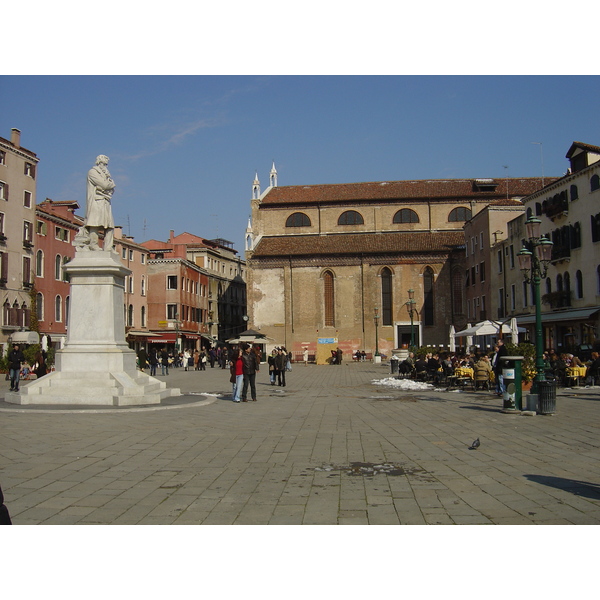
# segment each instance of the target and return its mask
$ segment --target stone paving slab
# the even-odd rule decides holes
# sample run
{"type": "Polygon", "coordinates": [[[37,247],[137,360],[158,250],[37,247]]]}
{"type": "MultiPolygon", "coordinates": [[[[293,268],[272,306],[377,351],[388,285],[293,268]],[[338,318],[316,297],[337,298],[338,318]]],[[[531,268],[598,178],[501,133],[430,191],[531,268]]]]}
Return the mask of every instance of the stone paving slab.
{"type": "Polygon", "coordinates": [[[18,407],[0,401],[0,483],[14,524],[327,524],[600,524],[600,388],[559,389],[555,416],[527,416],[501,413],[502,400],[487,391],[403,390],[371,383],[389,376],[385,365],[347,363],[340,366],[294,365],[284,388],[269,385],[266,367],[258,375],[258,402],[232,403],[228,371],[215,368],[200,372],[173,369],[164,378],[169,386],[180,388],[184,396],[150,408],[18,407]],[[479,450],[467,449],[477,436],[482,441],[479,450]]]}

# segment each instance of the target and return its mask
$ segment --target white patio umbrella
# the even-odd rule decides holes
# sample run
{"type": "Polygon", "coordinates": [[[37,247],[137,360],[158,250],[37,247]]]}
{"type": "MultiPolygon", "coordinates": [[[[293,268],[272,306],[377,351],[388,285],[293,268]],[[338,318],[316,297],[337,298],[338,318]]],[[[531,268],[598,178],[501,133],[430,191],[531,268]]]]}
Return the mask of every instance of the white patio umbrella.
{"type": "Polygon", "coordinates": [[[516,345],[519,343],[519,334],[518,336],[519,329],[517,324],[517,320],[514,316],[510,321],[510,324],[512,343],[516,345]]]}
{"type": "Polygon", "coordinates": [[[453,325],[450,326],[449,337],[449,348],[450,352],[455,352],[456,350],[455,337],[455,329],[453,325]]]}

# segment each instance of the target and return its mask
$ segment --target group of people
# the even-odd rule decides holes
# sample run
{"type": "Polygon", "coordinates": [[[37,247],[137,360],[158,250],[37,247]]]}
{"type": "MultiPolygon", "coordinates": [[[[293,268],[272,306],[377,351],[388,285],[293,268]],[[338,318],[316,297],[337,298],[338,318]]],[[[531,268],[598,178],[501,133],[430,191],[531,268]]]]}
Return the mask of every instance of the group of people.
{"type": "Polygon", "coordinates": [[[240,346],[233,349],[229,361],[231,375],[230,380],[232,384],[232,400],[237,403],[248,401],[247,395],[249,388],[252,401],[257,401],[256,382],[256,374],[260,371],[261,355],[260,348],[251,346],[247,343],[242,343],[240,346]]]}
{"type": "Polygon", "coordinates": [[[547,379],[550,378],[555,379],[559,385],[570,385],[573,381],[573,377],[569,376],[569,369],[575,367],[582,371],[585,369],[585,375],[584,380],[586,385],[594,386],[596,381],[600,380],[600,354],[597,352],[591,352],[591,359],[585,363],[571,353],[556,353],[553,349],[543,353],[544,368],[547,379]]]}
{"type": "Polygon", "coordinates": [[[280,347],[278,348],[274,348],[267,360],[270,378],[270,383],[272,386],[276,385],[284,387],[286,386],[285,373],[292,370],[291,363],[291,353],[288,353],[284,347],[280,347]]]}
{"type": "MultiPolygon", "coordinates": [[[[473,373],[473,378],[476,386],[486,383],[488,388],[494,382],[494,390],[497,395],[503,395],[505,391],[503,376],[504,363],[501,359],[509,353],[502,339],[495,343],[493,352],[485,354],[468,353],[464,354],[448,353],[429,353],[415,357],[413,352],[399,365],[398,370],[401,375],[412,376],[416,379],[436,383],[455,373],[457,369],[470,369],[473,373]]],[[[578,367],[585,370],[585,384],[591,385],[600,380],[600,353],[592,352],[590,361],[585,364],[577,357],[569,353],[558,354],[551,350],[544,353],[544,365],[546,379],[557,381],[558,385],[570,385],[569,367],[578,367]]]]}
{"type": "Polygon", "coordinates": [[[366,360],[366,353],[363,349],[362,351],[359,350],[358,349],[354,355],[354,359],[357,361],[361,362],[365,362],[366,360]]]}
{"type": "Polygon", "coordinates": [[[9,377],[11,386],[10,391],[19,392],[19,384],[21,379],[29,379],[31,373],[35,374],[38,379],[48,373],[47,361],[47,353],[40,349],[35,355],[32,366],[28,363],[23,352],[20,348],[18,344],[13,344],[13,347],[8,356],[9,377]]]}
{"type": "Polygon", "coordinates": [[[213,369],[217,364],[221,369],[226,369],[228,364],[228,349],[223,347],[197,350],[186,349],[182,352],[174,353],[168,351],[165,346],[160,350],[153,346],[147,351],[143,348],[139,350],[137,358],[138,368],[143,371],[148,368],[151,376],[156,376],[159,364],[161,368],[161,375],[169,375],[169,368],[176,368],[183,367],[186,372],[192,370],[199,371],[205,370],[208,363],[213,369]]]}
{"type": "MultiPolygon", "coordinates": [[[[257,401],[256,376],[259,371],[262,357],[260,348],[243,342],[239,347],[233,348],[229,362],[232,387],[232,401],[237,402],[248,402],[248,390],[252,401],[257,401]]],[[[273,349],[267,360],[269,372],[269,381],[272,386],[278,385],[282,387],[286,387],[286,371],[291,371],[291,355],[283,346],[273,349]]]]}

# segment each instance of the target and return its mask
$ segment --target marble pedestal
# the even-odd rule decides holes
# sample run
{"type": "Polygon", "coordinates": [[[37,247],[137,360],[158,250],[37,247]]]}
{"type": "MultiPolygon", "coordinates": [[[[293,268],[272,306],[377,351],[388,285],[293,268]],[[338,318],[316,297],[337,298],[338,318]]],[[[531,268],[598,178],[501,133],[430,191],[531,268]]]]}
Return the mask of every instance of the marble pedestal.
{"type": "Polygon", "coordinates": [[[167,389],[166,383],[143,373],[137,369],[135,352],[128,347],[125,340],[124,309],[124,278],[132,272],[122,265],[117,254],[113,252],[78,250],[74,259],[63,267],[71,280],[69,325],[65,347],[56,353],[56,371],[22,386],[18,393],[7,393],[4,401],[15,404],[38,404],[111,405],[116,406],[157,404],[166,397],[180,395],[179,389],[167,389]]]}

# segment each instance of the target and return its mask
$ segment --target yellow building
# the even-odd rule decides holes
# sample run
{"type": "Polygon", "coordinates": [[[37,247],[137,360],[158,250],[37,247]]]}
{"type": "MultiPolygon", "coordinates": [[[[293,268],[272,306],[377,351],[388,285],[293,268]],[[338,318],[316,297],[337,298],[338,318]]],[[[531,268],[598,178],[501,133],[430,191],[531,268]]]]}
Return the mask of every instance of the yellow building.
{"type": "Polygon", "coordinates": [[[501,199],[519,199],[542,187],[540,178],[395,181],[326,185],[278,186],[276,169],[273,164],[269,186],[262,194],[257,174],[253,186],[251,219],[246,234],[246,247],[249,326],[274,340],[272,346],[283,345],[298,357],[307,347],[311,355],[323,355],[319,347],[341,348],[347,361],[356,350],[363,350],[368,354],[389,354],[394,349],[408,346],[412,335],[416,345],[448,346],[450,325],[462,328],[466,323],[464,290],[465,256],[463,224],[484,207],[501,199]],[[414,290],[415,307],[412,322],[408,310],[409,290],[414,290]]]}
{"type": "Polygon", "coordinates": [[[21,131],[12,128],[10,140],[0,137],[0,301],[2,305],[2,318],[0,336],[0,344],[4,348],[8,342],[26,343],[37,340],[37,333],[30,337],[29,332],[32,302],[31,293],[34,282],[34,232],[36,197],[36,171],[39,160],[36,154],[21,146],[21,131]]]}

